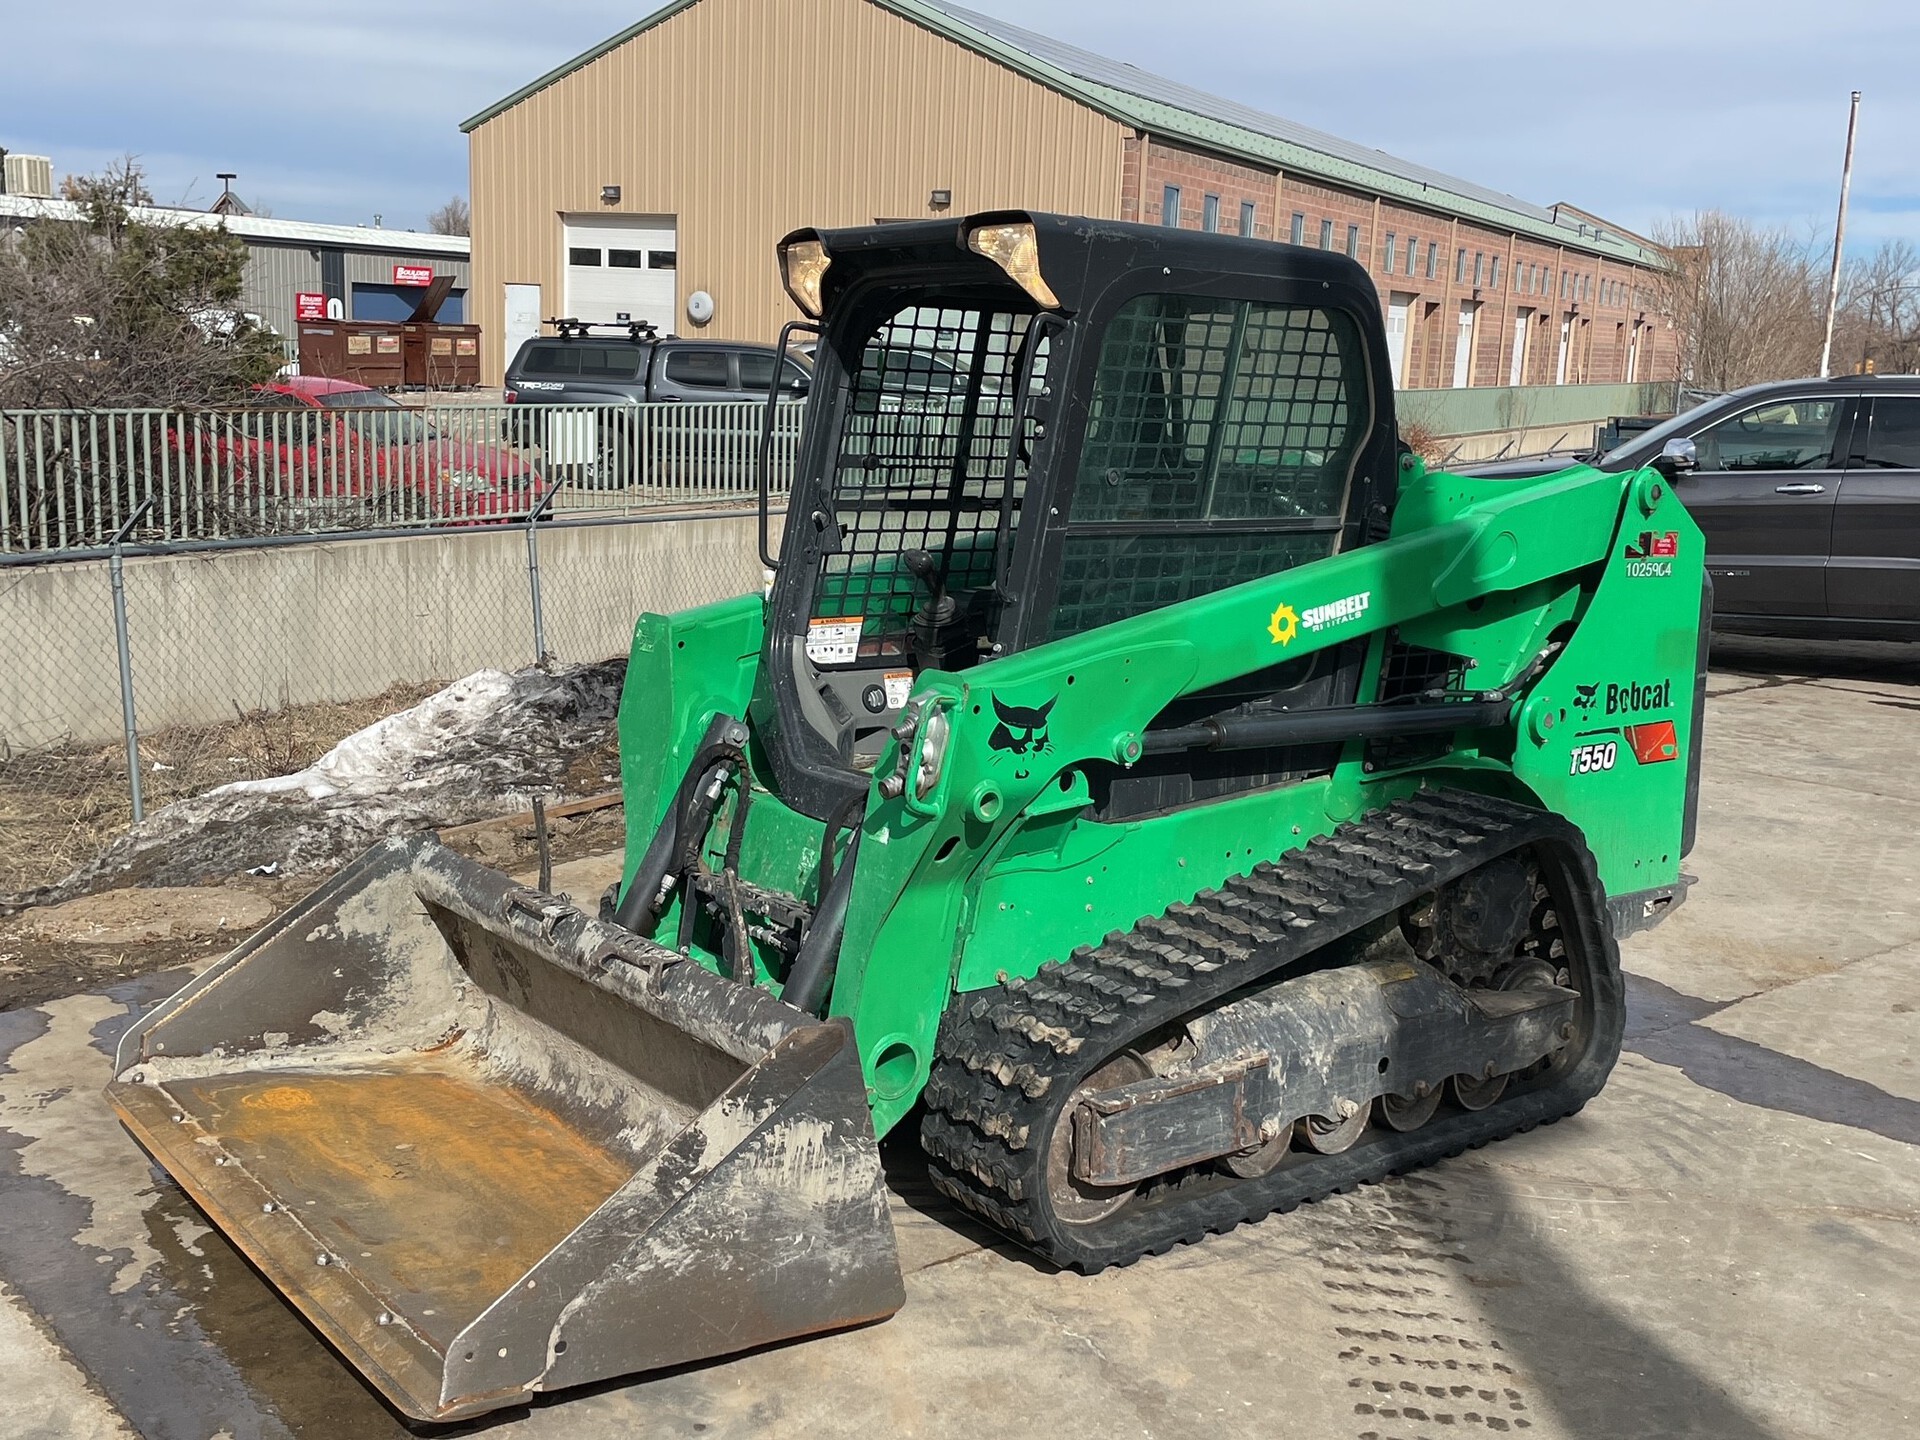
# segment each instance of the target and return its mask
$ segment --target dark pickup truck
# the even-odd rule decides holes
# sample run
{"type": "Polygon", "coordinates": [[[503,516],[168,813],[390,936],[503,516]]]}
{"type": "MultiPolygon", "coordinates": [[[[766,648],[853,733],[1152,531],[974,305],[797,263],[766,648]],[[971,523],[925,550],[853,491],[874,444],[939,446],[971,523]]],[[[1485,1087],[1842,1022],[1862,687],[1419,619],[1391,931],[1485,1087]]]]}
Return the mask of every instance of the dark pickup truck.
{"type": "Polygon", "coordinates": [[[765,402],[779,364],[781,399],[803,400],[812,382],[806,357],[790,354],[782,362],[774,346],[747,342],[657,336],[648,325],[601,326],[561,319],[549,322],[557,333],[526,340],[507,368],[504,399],[511,408],[503,427],[507,440],[544,450],[549,470],[581,483],[609,489],[665,480],[669,473],[714,470],[723,453],[729,475],[742,467],[736,452],[758,433],[758,419],[730,412],[717,419],[700,412],[683,417],[648,418],[603,407],[728,402],[765,402]],[[601,407],[569,411],[552,407],[601,407]]]}

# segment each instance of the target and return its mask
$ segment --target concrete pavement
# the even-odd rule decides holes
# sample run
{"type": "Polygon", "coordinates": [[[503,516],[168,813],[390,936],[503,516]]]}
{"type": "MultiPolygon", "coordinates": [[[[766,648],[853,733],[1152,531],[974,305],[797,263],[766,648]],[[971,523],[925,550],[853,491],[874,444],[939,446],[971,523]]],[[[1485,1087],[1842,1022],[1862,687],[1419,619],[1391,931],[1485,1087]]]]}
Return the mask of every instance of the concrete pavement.
{"type": "MultiPolygon", "coordinates": [[[[1920,655],[1735,641],[1717,648],[1694,896],[1664,927],[1626,946],[1632,1005],[1627,1051],[1608,1089],[1578,1117],[1435,1168],[1091,1279],[1047,1272],[939,1202],[905,1146],[888,1147],[909,1300],[898,1317],[870,1328],[540,1403],[478,1425],[505,1440],[626,1436],[1270,1436],[1362,1440],[1494,1434],[1575,1440],[1907,1437],[1920,1426],[1910,1373],[1920,1349],[1920,1021],[1920,777],[1909,763],[1920,722],[1920,655]]],[[[98,1093],[117,1031],[177,975],[0,1016],[0,1280],[46,1324],[70,1361],[0,1293],[0,1366],[33,1375],[27,1435],[115,1436],[103,1394],[147,1440],[403,1436],[403,1426],[268,1289],[116,1127],[98,1093]]]]}

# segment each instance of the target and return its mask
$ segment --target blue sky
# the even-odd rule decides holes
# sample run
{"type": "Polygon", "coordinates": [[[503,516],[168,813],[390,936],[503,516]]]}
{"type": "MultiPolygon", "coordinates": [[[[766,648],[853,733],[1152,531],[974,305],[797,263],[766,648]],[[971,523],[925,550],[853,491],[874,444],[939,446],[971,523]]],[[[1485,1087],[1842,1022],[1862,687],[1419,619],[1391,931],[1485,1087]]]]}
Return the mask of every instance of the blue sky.
{"type": "MultiPolygon", "coordinates": [[[[1848,246],[1920,236],[1920,91],[1910,76],[1920,52],[1920,4],[1912,0],[1613,0],[1607,5],[1513,6],[1509,0],[1367,0],[1340,6],[1285,0],[1209,0],[1178,7],[1142,0],[972,0],[973,6],[1155,71],[1544,204],[1565,199],[1637,229],[1693,208],[1719,207],[1818,236],[1830,233],[1849,89],[1865,91],[1848,246]]],[[[128,151],[141,157],[159,200],[205,205],[219,191],[218,170],[239,171],[239,193],[282,217],[422,228],[429,210],[467,185],[461,119],[646,13],[646,3],[413,0],[407,5],[336,0],[313,7],[216,5],[203,0],[97,0],[64,5],[5,0],[6,82],[0,93],[0,146],[53,156],[56,173],[91,170],[128,151]]]]}

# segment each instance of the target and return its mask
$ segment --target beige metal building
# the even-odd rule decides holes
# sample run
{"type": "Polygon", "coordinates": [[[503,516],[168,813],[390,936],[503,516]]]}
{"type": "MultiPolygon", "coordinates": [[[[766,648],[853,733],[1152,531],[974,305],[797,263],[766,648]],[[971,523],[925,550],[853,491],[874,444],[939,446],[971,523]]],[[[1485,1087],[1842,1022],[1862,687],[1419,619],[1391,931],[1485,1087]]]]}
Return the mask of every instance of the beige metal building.
{"type": "Polygon", "coordinates": [[[491,379],[544,317],[650,320],[666,333],[767,340],[794,314],[777,278],[773,245],[788,230],[1021,207],[1214,230],[1346,250],[1375,273],[1403,387],[1661,379],[1672,375],[1673,336],[1652,303],[1661,255],[1641,239],[1571,207],[1540,207],[1169,81],[939,0],[678,0],[469,119],[474,281],[469,314],[484,327],[483,375],[491,379]],[[713,303],[704,323],[688,314],[697,293],[713,303]]]}

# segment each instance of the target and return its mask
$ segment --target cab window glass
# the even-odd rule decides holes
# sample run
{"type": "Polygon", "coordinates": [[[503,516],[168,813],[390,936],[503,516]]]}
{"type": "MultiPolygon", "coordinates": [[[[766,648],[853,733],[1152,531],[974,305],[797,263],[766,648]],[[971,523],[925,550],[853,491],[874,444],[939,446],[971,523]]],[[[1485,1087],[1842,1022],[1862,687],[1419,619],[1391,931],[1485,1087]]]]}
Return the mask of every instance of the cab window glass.
{"type": "Polygon", "coordinates": [[[1338,517],[1343,507],[1348,472],[1370,414],[1366,370],[1358,329],[1345,314],[1310,308],[1170,295],[1140,296],[1121,309],[1105,336],[1070,515],[1073,522],[1338,517]]]}
{"type": "Polygon", "coordinates": [[[1353,461],[1371,422],[1371,391],[1364,346],[1351,316],[1323,309],[1180,295],[1147,295],[1130,300],[1115,317],[1103,342],[1064,541],[1052,635],[1075,633],[1330,555],[1337,543],[1353,461]],[[1213,530],[1219,521],[1240,522],[1230,534],[1213,530]]]}
{"type": "Polygon", "coordinates": [[[522,373],[529,376],[578,376],[584,378],[632,380],[638,375],[641,351],[636,347],[628,345],[612,346],[566,341],[535,343],[528,350],[520,368],[522,373]]]}
{"type": "Polygon", "coordinates": [[[723,389],[729,387],[728,358],[724,351],[681,350],[671,353],[665,362],[664,371],[666,379],[677,384],[690,386],[723,389]]]}
{"type": "Polygon", "coordinates": [[[1852,464],[1863,468],[1920,469],[1920,399],[1879,397],[1873,400],[1870,426],[1864,446],[1856,441],[1852,464]]]}
{"type": "Polygon", "coordinates": [[[742,390],[765,391],[770,385],[773,373],[774,356],[768,353],[752,352],[743,352],[738,355],[738,367],[739,385],[742,390]]]}
{"type": "Polygon", "coordinates": [[[1701,471],[1793,470],[1829,467],[1842,401],[1831,398],[1766,401],[1730,417],[1694,437],[1701,471]]]}

